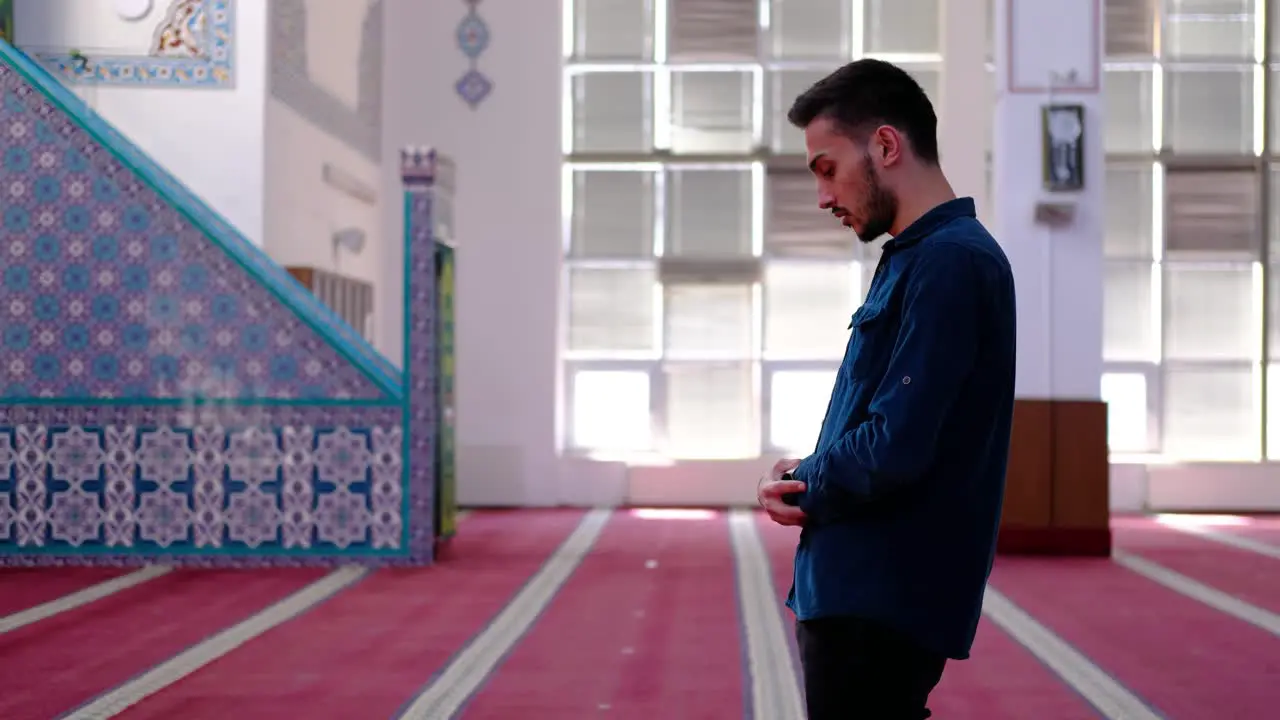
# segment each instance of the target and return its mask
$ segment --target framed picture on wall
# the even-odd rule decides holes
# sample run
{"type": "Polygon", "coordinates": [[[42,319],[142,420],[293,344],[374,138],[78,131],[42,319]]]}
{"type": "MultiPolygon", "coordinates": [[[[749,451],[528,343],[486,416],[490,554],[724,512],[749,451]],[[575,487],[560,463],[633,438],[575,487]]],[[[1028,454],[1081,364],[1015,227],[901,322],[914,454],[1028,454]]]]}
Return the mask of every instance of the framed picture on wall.
{"type": "Polygon", "coordinates": [[[1042,157],[1043,179],[1045,189],[1052,192],[1067,192],[1081,190],[1084,186],[1084,132],[1085,112],[1082,104],[1051,104],[1042,107],[1042,157]]]}

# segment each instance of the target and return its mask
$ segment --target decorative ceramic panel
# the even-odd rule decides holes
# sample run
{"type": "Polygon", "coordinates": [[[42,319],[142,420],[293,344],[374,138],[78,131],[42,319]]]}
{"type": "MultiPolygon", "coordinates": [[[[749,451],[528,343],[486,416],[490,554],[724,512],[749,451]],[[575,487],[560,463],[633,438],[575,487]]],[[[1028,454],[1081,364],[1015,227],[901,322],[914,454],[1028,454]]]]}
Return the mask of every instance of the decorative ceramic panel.
{"type": "Polygon", "coordinates": [[[268,564],[274,565],[366,561],[385,563],[420,561],[407,547],[406,496],[431,496],[425,475],[407,488],[400,407],[133,407],[52,406],[0,407],[0,564],[32,565],[73,562],[124,564],[161,560],[191,565],[268,564]]]}
{"type": "Polygon", "coordinates": [[[0,44],[0,274],[0,565],[177,563],[182,565],[423,564],[432,560],[436,436],[435,271],[418,250],[433,243],[431,205],[413,202],[406,231],[406,296],[411,312],[404,376],[296,281],[23,54],[0,44]]]}
{"type": "Polygon", "coordinates": [[[0,253],[4,258],[0,288],[0,351],[0,400],[11,403],[27,398],[181,398],[188,397],[297,399],[396,398],[401,394],[396,371],[357,334],[278,266],[48,76],[42,84],[18,52],[7,47],[0,69],[0,133],[5,140],[0,157],[0,253]]]}
{"type": "Polygon", "coordinates": [[[143,86],[148,85],[210,87],[231,87],[234,83],[234,0],[158,0],[155,26],[146,54],[101,56],[71,49],[65,52],[40,53],[39,58],[65,81],[76,83],[143,86]]]}

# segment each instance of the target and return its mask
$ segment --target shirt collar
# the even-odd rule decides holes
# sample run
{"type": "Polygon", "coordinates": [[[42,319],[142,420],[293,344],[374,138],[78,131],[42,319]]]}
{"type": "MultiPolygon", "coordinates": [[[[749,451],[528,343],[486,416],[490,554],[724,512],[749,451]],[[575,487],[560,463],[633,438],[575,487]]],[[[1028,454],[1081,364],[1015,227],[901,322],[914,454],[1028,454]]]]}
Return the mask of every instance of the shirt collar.
{"type": "Polygon", "coordinates": [[[976,217],[975,201],[970,197],[960,197],[941,203],[927,212],[907,227],[898,235],[887,241],[883,247],[883,252],[890,252],[913,245],[943,225],[955,219],[963,217],[976,217]]]}

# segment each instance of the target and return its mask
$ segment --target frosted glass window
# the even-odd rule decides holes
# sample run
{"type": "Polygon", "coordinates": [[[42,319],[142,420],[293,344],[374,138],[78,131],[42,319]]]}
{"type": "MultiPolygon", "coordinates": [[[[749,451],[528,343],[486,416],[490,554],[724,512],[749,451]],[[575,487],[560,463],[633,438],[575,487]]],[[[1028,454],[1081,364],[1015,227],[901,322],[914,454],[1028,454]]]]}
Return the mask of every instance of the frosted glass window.
{"type": "Polygon", "coordinates": [[[836,377],[836,370],[790,370],[773,372],[771,376],[770,393],[769,441],[772,447],[798,457],[804,457],[814,451],[836,377]]]}
{"type": "Polygon", "coordinates": [[[766,266],[764,288],[765,349],[771,358],[815,359],[820,358],[838,359],[842,357],[849,336],[848,323],[859,302],[857,295],[860,283],[855,263],[771,262],[766,266]]]}
{"type": "Polygon", "coordinates": [[[717,258],[750,256],[752,252],[752,184],[750,170],[697,170],[671,169],[668,174],[666,216],[668,227],[666,253],[676,257],[717,258]]]}
{"type": "Polygon", "coordinates": [[[607,268],[570,268],[567,289],[569,303],[569,349],[574,351],[615,352],[650,351],[654,349],[654,296],[657,276],[653,269],[607,268]]]}
{"type": "Polygon", "coordinates": [[[1184,460],[1254,460],[1260,452],[1260,398],[1255,398],[1255,372],[1247,366],[1237,369],[1170,369],[1166,371],[1163,434],[1163,452],[1169,456],[1184,460]]]}
{"type": "Polygon", "coordinates": [[[652,78],[650,73],[638,72],[590,72],[572,75],[569,80],[573,103],[573,152],[621,152],[648,153],[653,151],[652,125],[652,78]]]}
{"type": "Polygon", "coordinates": [[[1105,150],[1110,153],[1153,153],[1154,74],[1152,70],[1118,69],[1106,69],[1104,73],[1104,92],[1106,109],[1103,125],[1105,150]]]}
{"type": "Polygon", "coordinates": [[[1191,266],[1176,264],[1165,264],[1164,296],[1165,356],[1174,360],[1250,360],[1257,357],[1261,336],[1261,319],[1255,308],[1256,302],[1252,266],[1191,266]]]}
{"type": "Polygon", "coordinates": [[[623,171],[577,171],[573,177],[573,207],[570,232],[570,254],[575,257],[604,259],[652,257],[654,248],[655,194],[656,173],[623,171]]]}
{"type": "Polygon", "coordinates": [[[651,448],[650,376],[647,372],[627,371],[579,371],[573,374],[573,433],[572,444],[575,448],[597,450],[645,450],[651,448]]]}
{"type": "Polygon", "coordinates": [[[753,121],[753,73],[736,71],[678,71],[671,74],[672,101],[671,134],[671,151],[678,153],[695,154],[734,153],[749,153],[755,144],[753,121]]]}
{"type": "Polygon", "coordinates": [[[1138,361],[1153,360],[1157,354],[1156,331],[1153,314],[1152,283],[1153,267],[1147,262],[1112,262],[1105,265],[1104,282],[1103,352],[1105,361],[1138,361]]]}
{"type": "Polygon", "coordinates": [[[617,60],[646,61],[652,58],[654,38],[653,26],[654,10],[651,0],[574,0],[574,54],[576,59],[597,61],[604,60],[617,60]]]}
{"type": "Polygon", "coordinates": [[[775,59],[798,60],[806,59],[813,60],[847,61],[851,56],[851,45],[849,36],[851,4],[846,0],[769,0],[771,9],[770,20],[769,52],[775,59]]]}
{"type": "Polygon", "coordinates": [[[1248,155],[1253,154],[1253,67],[1227,69],[1172,69],[1165,70],[1169,96],[1170,116],[1165,126],[1166,143],[1174,152],[1191,153],[1218,153],[1248,155]]]}
{"type": "Polygon", "coordinates": [[[755,373],[751,363],[718,365],[712,364],[683,364],[668,366],[666,374],[667,392],[667,450],[672,457],[686,459],[721,459],[755,457],[759,454],[758,408],[755,373]]]}
{"type": "Polygon", "coordinates": [[[1101,379],[1101,398],[1108,406],[1108,449],[1113,452],[1145,452],[1149,450],[1149,415],[1147,377],[1141,373],[1104,373],[1101,379]]]}
{"type": "Polygon", "coordinates": [[[746,359],[752,357],[754,348],[752,288],[744,285],[669,285],[665,286],[665,303],[666,323],[665,338],[667,356],[675,358],[717,358],[746,359]]]}

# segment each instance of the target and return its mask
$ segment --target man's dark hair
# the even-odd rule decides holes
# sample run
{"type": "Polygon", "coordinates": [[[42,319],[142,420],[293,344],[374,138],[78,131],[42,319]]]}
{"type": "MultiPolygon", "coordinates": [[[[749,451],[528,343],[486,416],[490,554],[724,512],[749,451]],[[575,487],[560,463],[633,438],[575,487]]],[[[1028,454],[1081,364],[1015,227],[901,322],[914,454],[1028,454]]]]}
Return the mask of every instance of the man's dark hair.
{"type": "Polygon", "coordinates": [[[861,59],[845,65],[816,83],[796,98],[787,116],[790,123],[803,129],[820,117],[830,117],[845,133],[858,137],[880,125],[890,125],[907,137],[915,153],[921,160],[934,165],[939,163],[937,136],[937,118],[931,102],[917,81],[901,68],[882,60],[861,59]]]}

